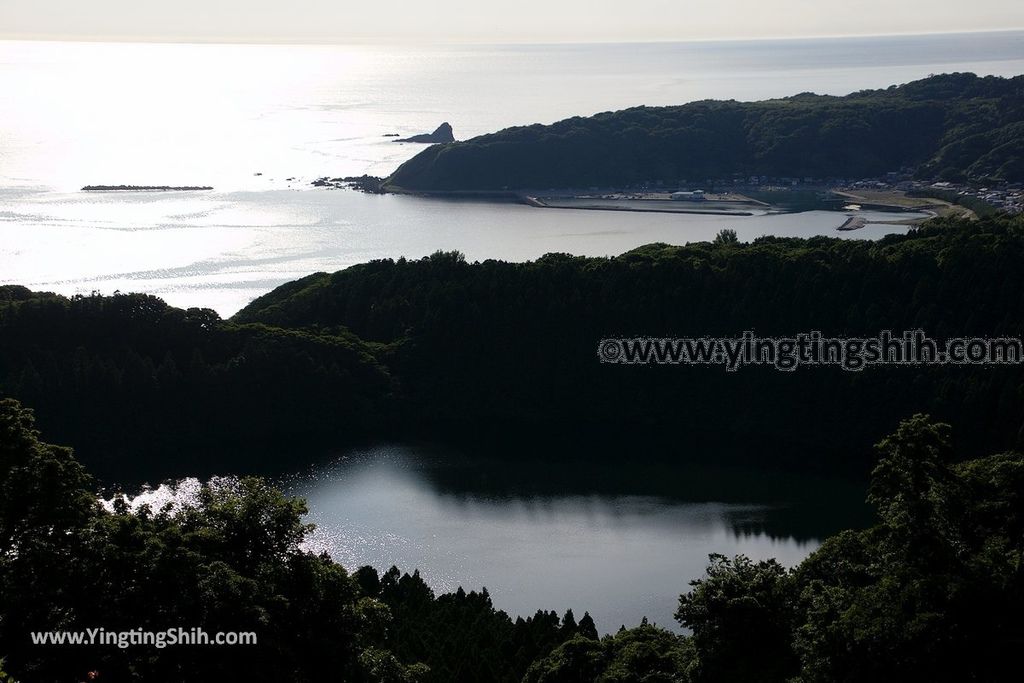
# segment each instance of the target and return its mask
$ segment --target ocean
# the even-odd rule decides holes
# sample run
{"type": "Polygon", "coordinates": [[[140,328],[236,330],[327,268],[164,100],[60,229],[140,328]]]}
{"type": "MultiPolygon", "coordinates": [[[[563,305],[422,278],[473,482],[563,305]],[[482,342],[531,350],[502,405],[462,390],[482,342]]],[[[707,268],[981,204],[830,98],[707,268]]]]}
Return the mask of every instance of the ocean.
{"type": "MultiPolygon", "coordinates": [[[[1024,31],[990,33],[858,38],[633,44],[419,47],[149,44],[0,41],[0,282],[65,293],[140,291],[156,294],[174,305],[212,307],[225,317],[279,284],[315,271],[334,270],[373,258],[422,256],[439,249],[459,249],[470,258],[528,259],[553,251],[610,256],[652,241],[677,243],[710,238],[722,227],[735,228],[743,240],[766,234],[833,234],[843,216],[824,212],[736,217],[542,210],[514,205],[369,195],[309,187],[316,177],[388,173],[423,146],[397,143],[385,135],[426,133],[448,120],[459,140],[503,128],[640,105],[668,105],[708,98],[753,100],[811,91],[835,95],[906,82],[935,73],[959,71],[1001,75],[1024,74],[1024,31]],[[79,188],[93,184],[210,185],[212,192],[84,193],[79,188]]],[[[902,228],[873,225],[846,237],[870,238],[902,228]]]]}

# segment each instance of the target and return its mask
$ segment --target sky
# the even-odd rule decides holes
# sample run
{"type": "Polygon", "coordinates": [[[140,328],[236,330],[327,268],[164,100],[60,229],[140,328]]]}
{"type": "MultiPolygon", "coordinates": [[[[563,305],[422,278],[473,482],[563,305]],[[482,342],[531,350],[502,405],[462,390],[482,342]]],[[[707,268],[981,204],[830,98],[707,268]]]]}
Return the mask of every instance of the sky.
{"type": "Polygon", "coordinates": [[[441,43],[606,42],[768,38],[946,32],[1024,28],[1024,2],[1017,0],[652,0],[391,0],[384,2],[333,0],[0,0],[0,37],[12,39],[153,40],[164,41],[342,43],[358,42],[441,43]]]}

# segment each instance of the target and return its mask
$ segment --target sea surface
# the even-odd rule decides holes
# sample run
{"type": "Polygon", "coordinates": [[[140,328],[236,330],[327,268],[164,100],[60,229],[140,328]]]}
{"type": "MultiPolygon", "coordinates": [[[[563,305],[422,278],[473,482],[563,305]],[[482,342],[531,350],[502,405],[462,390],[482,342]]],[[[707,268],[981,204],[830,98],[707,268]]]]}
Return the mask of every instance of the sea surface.
{"type": "MultiPolygon", "coordinates": [[[[155,293],[175,305],[212,307],[226,317],[278,284],[317,270],[334,270],[372,258],[424,256],[438,249],[460,249],[471,259],[530,259],[551,251],[610,256],[652,241],[675,243],[708,239],[723,227],[735,228],[743,240],[767,234],[834,234],[842,215],[816,211],[795,216],[722,217],[558,211],[498,204],[371,196],[309,187],[315,177],[388,173],[423,146],[396,143],[384,135],[424,133],[449,120],[460,139],[507,127],[635,106],[677,104],[704,98],[759,99],[808,91],[837,94],[900,83],[936,73],[958,71],[1005,75],[1024,73],[1024,31],[934,36],[636,44],[424,47],[136,44],[0,41],[0,281],[64,293],[139,291],[155,293]],[[210,185],[214,191],[169,193],[83,193],[82,185],[210,185]]],[[[843,237],[871,238],[903,228],[879,224],[843,237]]]]}

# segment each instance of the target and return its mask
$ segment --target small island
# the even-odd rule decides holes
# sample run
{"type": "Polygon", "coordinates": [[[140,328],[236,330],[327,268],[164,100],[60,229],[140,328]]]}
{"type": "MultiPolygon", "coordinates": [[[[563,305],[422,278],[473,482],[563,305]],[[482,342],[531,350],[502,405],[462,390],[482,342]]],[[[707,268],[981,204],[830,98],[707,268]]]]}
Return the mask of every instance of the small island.
{"type": "Polygon", "coordinates": [[[204,191],[214,189],[210,186],[185,186],[149,185],[88,185],[81,188],[81,191],[92,192],[135,191],[133,192],[154,191],[204,191]]]}
{"type": "Polygon", "coordinates": [[[448,122],[444,122],[431,133],[420,134],[405,138],[393,140],[395,142],[424,143],[429,144],[450,143],[455,141],[452,127],[448,122]]]}

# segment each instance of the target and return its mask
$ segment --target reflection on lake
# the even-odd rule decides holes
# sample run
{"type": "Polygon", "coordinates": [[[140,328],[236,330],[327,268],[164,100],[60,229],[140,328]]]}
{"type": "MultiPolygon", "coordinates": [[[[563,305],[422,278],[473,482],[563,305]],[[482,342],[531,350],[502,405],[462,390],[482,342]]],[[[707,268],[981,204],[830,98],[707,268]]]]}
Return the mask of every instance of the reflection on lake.
{"type": "Polygon", "coordinates": [[[658,464],[547,461],[541,458],[498,461],[421,447],[379,446],[350,452],[335,461],[289,477],[281,483],[287,493],[307,497],[316,531],[308,543],[313,550],[325,550],[349,569],[368,564],[383,570],[395,564],[405,571],[417,569],[437,592],[487,587],[496,606],[515,617],[543,609],[590,611],[602,633],[638,623],[644,615],[659,625],[679,628],[671,618],[679,593],[703,573],[709,553],[746,554],[753,558],[775,558],[790,567],[815,549],[824,536],[843,528],[867,524],[863,485],[788,475],[769,475],[744,470],[658,464]]]}

